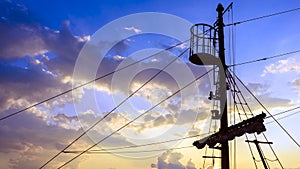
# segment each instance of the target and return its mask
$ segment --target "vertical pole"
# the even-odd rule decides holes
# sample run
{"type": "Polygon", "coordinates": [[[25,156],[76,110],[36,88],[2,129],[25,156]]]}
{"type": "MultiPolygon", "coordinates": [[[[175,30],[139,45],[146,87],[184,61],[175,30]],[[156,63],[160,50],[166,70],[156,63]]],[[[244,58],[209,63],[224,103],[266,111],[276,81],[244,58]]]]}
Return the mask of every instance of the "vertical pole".
{"type": "MultiPolygon", "coordinates": [[[[225,73],[227,68],[225,60],[224,36],[224,32],[223,13],[224,9],[222,5],[223,4],[218,4],[216,11],[218,12],[218,19],[217,23],[218,29],[219,49],[219,57],[221,61],[222,65],[219,67],[220,87],[220,112],[222,112],[221,120],[221,124],[220,131],[226,131],[228,127],[227,108],[227,100],[226,77],[225,73]]],[[[229,154],[228,141],[225,141],[221,143],[221,168],[224,169],[229,169],[229,154]]]]}

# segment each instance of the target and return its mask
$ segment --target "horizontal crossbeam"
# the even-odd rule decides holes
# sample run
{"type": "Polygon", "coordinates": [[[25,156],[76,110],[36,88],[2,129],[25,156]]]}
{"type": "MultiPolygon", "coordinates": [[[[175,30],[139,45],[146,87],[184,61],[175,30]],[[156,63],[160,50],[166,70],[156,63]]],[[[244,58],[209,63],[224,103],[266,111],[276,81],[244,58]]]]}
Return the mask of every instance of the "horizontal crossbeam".
{"type": "Polygon", "coordinates": [[[259,134],[265,131],[266,131],[266,129],[263,123],[266,116],[266,115],[267,114],[263,113],[256,116],[243,121],[237,124],[233,125],[229,127],[225,130],[221,130],[218,132],[202,139],[194,142],[193,145],[200,149],[204,148],[206,144],[207,145],[211,148],[215,146],[218,143],[222,144],[222,143],[233,139],[238,136],[241,136],[247,133],[250,134],[255,133],[259,134]]]}

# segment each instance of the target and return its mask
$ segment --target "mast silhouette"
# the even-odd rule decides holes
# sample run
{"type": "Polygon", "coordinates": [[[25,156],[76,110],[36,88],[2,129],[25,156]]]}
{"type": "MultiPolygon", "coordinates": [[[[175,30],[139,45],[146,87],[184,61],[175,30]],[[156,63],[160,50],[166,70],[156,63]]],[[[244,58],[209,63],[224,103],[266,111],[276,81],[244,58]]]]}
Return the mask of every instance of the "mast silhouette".
{"type": "MultiPolygon", "coordinates": [[[[228,126],[227,107],[227,98],[226,81],[226,77],[225,73],[227,69],[226,61],[225,58],[224,37],[224,30],[223,15],[224,7],[219,3],[216,10],[218,13],[217,28],[219,44],[219,58],[221,61],[221,65],[219,68],[219,80],[220,86],[219,84],[220,100],[220,111],[221,115],[220,124],[220,132],[227,131],[228,126]]],[[[221,165],[222,169],[229,169],[229,153],[228,140],[224,140],[223,142],[222,140],[220,151],[221,149],[221,165]]]]}

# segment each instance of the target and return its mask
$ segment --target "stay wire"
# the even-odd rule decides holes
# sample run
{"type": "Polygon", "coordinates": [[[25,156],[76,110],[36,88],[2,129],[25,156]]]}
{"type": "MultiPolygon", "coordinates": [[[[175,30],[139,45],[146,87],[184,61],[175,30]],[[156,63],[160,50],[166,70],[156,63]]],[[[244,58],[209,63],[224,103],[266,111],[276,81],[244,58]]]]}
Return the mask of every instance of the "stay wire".
{"type": "Polygon", "coordinates": [[[244,23],[258,20],[266,18],[275,16],[287,13],[293,12],[299,10],[300,10],[300,8],[295,8],[293,9],[287,10],[279,12],[273,13],[271,14],[258,17],[249,19],[242,21],[237,22],[225,25],[226,26],[234,26],[244,23]]]}
{"type": "MultiPolygon", "coordinates": [[[[196,137],[205,136],[209,134],[212,134],[210,133],[205,133],[203,134],[199,134],[185,137],[176,139],[167,140],[158,142],[154,142],[145,144],[132,145],[128,146],[118,147],[106,149],[96,150],[90,150],[89,152],[106,151],[120,150],[127,149],[142,147],[154,145],[168,143],[168,142],[172,142],[188,139],[196,137]]],[[[64,153],[79,153],[83,151],[81,150],[72,150],[68,151],[64,151],[64,153]]]]}
{"type": "MultiPolygon", "coordinates": [[[[248,109],[252,116],[254,116],[254,115],[250,107],[245,98],[241,92],[240,88],[238,86],[233,78],[235,78],[230,74],[229,70],[228,73],[230,77],[230,79],[233,79],[233,81],[237,88],[244,102],[245,102],[248,109]]],[[[269,143],[269,146],[273,154],[276,158],[278,161],[278,162],[282,169],[284,168],[282,164],[274,150],[272,146],[269,143]]],[[[267,142],[269,142],[265,134],[263,133],[262,132],[263,136],[267,142]]],[[[256,140],[257,140],[257,136],[254,134],[252,135],[254,135],[256,140]]],[[[247,118],[248,118],[247,113],[246,115],[245,109],[244,111],[247,118]]],[[[243,107],[243,105],[241,105],[243,109],[244,109],[243,107]]],[[[268,161],[267,164],[269,167],[268,161]]],[[[247,140],[249,140],[248,137],[247,140]]],[[[240,99],[239,100],[241,103],[240,99]]],[[[249,145],[249,142],[248,143],[249,145]]]]}
{"type": "MultiPolygon", "coordinates": [[[[234,44],[234,28],[236,27],[229,27],[228,32],[228,45],[229,63],[231,64],[235,64],[235,49],[234,44]]],[[[233,162],[231,162],[231,166],[232,168],[236,168],[236,141],[234,138],[233,142],[230,142],[230,150],[231,158],[233,162]]],[[[235,124],[235,115],[236,114],[232,115],[232,112],[235,113],[235,106],[230,106],[234,104],[232,104],[232,98],[234,101],[235,97],[229,97],[230,113],[230,124],[235,124]]],[[[229,10],[228,8],[228,15],[227,22],[230,23],[234,23],[233,6],[231,3],[229,10]]],[[[235,68],[234,66],[233,68],[235,68]]]]}
{"type": "MultiPolygon", "coordinates": [[[[300,113],[300,111],[296,112],[295,112],[285,116],[278,118],[277,119],[278,121],[286,118],[297,114],[300,113]]],[[[275,122],[276,121],[271,121],[269,122],[265,123],[268,124],[275,122]]]]}
{"type": "Polygon", "coordinates": [[[38,102],[20,110],[6,116],[0,118],[0,121],[4,120],[21,113],[39,105],[49,101],[66,94],[72,92],[72,91],[83,87],[94,82],[111,75],[122,70],[134,65],[148,59],[157,55],[165,51],[169,50],[178,46],[188,41],[189,41],[189,39],[167,48],[154,54],[144,58],[135,62],[118,69],[106,74],[89,81],[77,86],[67,90],[63,92],[48,98],[44,100],[38,102]]]}
{"type": "Polygon", "coordinates": [[[205,73],[198,77],[194,80],[190,82],[186,85],[169,96],[162,100],[158,103],[143,113],[136,117],[132,120],[127,123],[118,129],[113,132],[102,139],[100,140],[96,143],[80,153],[74,157],[69,160],[59,167],[58,167],[59,169],[63,167],[79,157],[93,148],[113,135],[126,127],[132,123],[136,120],[143,116],[154,109],[155,108],[159,105],[163,103],[165,101],[169,99],[174,96],[182,90],[183,90],[189,86],[194,83],[198,80],[202,78],[206,75],[213,70],[215,69],[213,68],[211,69],[205,73]]]}
{"type": "MultiPolygon", "coordinates": [[[[261,147],[261,146],[258,145],[258,148],[262,155],[263,159],[266,159],[266,157],[261,147]]],[[[269,169],[270,169],[270,166],[268,161],[265,161],[265,162],[267,165],[269,169]]],[[[276,159],[277,161],[279,160],[277,159],[276,159]]],[[[283,167],[282,169],[284,169],[283,167]]]]}
{"type": "MultiPolygon", "coordinates": [[[[209,129],[209,133],[211,133],[212,117],[210,120],[209,129]]],[[[206,158],[204,158],[203,161],[203,168],[205,168],[206,160],[206,158]]],[[[207,153],[208,147],[205,148],[205,153],[204,153],[206,157],[207,153]]]]}
{"type": "Polygon", "coordinates": [[[170,65],[176,61],[179,58],[187,51],[188,51],[188,48],[181,53],[181,54],[176,57],[164,67],[159,71],[155,74],[142,85],[136,90],[123,100],[109,112],[106,114],[100,119],[95,123],[83,132],[80,136],[75,139],[68,145],[62,150],[54,156],[44,164],[40,167],[40,169],[44,167],[58,156],[65,150],[75,143],[77,141],[87,133],[93,128],[106,118],[108,116],[117,109],[131,97],[135,94],[146,85],[156,77],[170,65]]]}
{"type": "MultiPolygon", "coordinates": [[[[238,91],[239,89],[235,81],[232,76],[231,76],[227,74],[228,78],[227,76],[228,82],[232,85],[230,86],[234,86],[234,90],[231,93],[231,94],[234,98],[238,98],[239,102],[241,102],[240,98],[236,93],[236,87],[238,91]]],[[[258,169],[258,168],[254,154],[254,153],[251,146],[249,142],[247,142],[249,150],[251,155],[256,169],[258,169]]],[[[234,99],[234,109],[237,110],[240,121],[242,121],[243,120],[240,113],[238,105],[236,101],[236,99],[234,99]]],[[[248,136],[249,135],[245,134],[246,139],[249,140],[248,136]]],[[[242,105],[242,108],[246,115],[246,113],[244,107],[242,105]]]]}
{"type": "MultiPolygon", "coordinates": [[[[231,27],[231,38],[232,42],[231,40],[232,46],[231,44],[232,48],[232,63],[235,64],[236,64],[236,27],[231,27]]],[[[238,168],[237,167],[237,159],[236,161],[237,157],[236,155],[237,147],[237,143],[235,139],[234,142],[234,169],[238,168]]],[[[234,124],[236,124],[236,111],[235,106],[233,106],[233,110],[234,114],[233,119],[234,124]]],[[[231,23],[234,23],[234,10],[232,7],[231,12],[231,23]]],[[[233,72],[235,72],[236,67],[233,67],[233,72]]],[[[234,95],[233,100],[235,100],[235,96],[234,95]]],[[[234,81],[236,80],[234,79],[233,79],[234,81]]],[[[235,86],[234,89],[235,91],[235,86]]]]}
{"type": "MultiPolygon", "coordinates": [[[[293,108],[277,113],[272,115],[273,117],[276,116],[287,113],[291,111],[293,111],[299,109],[300,109],[300,106],[298,106],[293,108]]],[[[272,116],[268,116],[266,117],[265,118],[265,119],[269,118],[272,116]]]]}
{"type": "MultiPolygon", "coordinates": [[[[164,151],[176,150],[181,149],[191,148],[195,146],[183,146],[185,147],[180,147],[160,149],[147,150],[139,151],[116,151],[111,152],[102,150],[103,151],[89,151],[85,153],[88,154],[105,154],[120,153],[130,154],[133,153],[133,154],[136,153],[144,153],[149,152],[164,151]]],[[[69,151],[64,153],[73,154],[77,154],[81,152],[79,151],[69,151]]]]}
{"type": "MultiPolygon", "coordinates": [[[[269,146],[273,154],[276,158],[278,161],[278,162],[282,169],[284,168],[276,153],[275,152],[275,151],[271,145],[270,143],[269,146]]],[[[236,82],[235,80],[234,82],[236,86],[240,92],[241,96],[245,103],[246,103],[246,99],[245,98],[241,92],[241,91],[236,82]]],[[[248,109],[250,112],[253,117],[254,115],[249,105],[247,104],[246,104],[248,109]]],[[[233,78],[234,80],[234,77],[238,78],[234,73],[235,76],[232,76],[232,75],[229,70],[228,73],[232,80],[233,78]]],[[[265,142],[269,142],[269,141],[264,133],[262,133],[264,138],[267,141],[265,142]]],[[[254,133],[255,139],[257,139],[256,135],[254,133]]],[[[242,86],[243,84],[240,80],[239,78],[240,84],[241,82],[242,86]]],[[[252,96],[253,98],[253,95],[252,96]]]]}
{"type": "MultiPolygon", "coordinates": [[[[229,29],[227,29],[227,33],[228,39],[227,46],[228,50],[227,51],[227,55],[225,56],[228,56],[229,63],[232,64],[232,53],[231,48],[232,50],[231,44],[232,46],[231,41],[232,41],[231,37],[232,39],[231,33],[232,33],[231,31],[232,27],[229,27],[229,29]]],[[[229,142],[229,152],[230,156],[229,159],[230,163],[230,167],[233,168],[232,166],[234,161],[233,156],[234,155],[233,150],[233,145],[232,147],[233,142],[229,142]]],[[[232,98],[230,97],[228,98],[229,110],[230,114],[229,119],[229,124],[232,125],[232,114],[231,116],[232,109],[231,104],[232,106],[232,98]]],[[[227,22],[228,22],[232,21],[230,19],[230,12],[231,8],[230,10],[229,8],[227,18],[227,22]]]]}
{"type": "Polygon", "coordinates": [[[300,149],[300,145],[289,133],[276,119],[267,109],[261,102],[250,90],[241,80],[235,73],[234,75],[236,78],[243,86],[249,93],[262,107],[272,118],[278,125],[288,136],[300,149]]]}
{"type": "Polygon", "coordinates": [[[293,51],[285,53],[272,56],[268,57],[266,57],[254,60],[244,62],[230,65],[227,66],[229,67],[233,67],[243,65],[257,62],[264,61],[271,59],[280,57],[293,54],[298,53],[300,52],[300,50],[296,50],[294,51],[293,51]]]}
{"type": "MultiPolygon", "coordinates": [[[[275,152],[275,151],[271,145],[272,144],[268,144],[273,154],[278,162],[282,169],[284,169],[283,165],[279,159],[276,153],[275,152]]],[[[264,139],[265,137],[266,142],[270,142],[269,141],[264,133],[263,134],[264,139]]]]}

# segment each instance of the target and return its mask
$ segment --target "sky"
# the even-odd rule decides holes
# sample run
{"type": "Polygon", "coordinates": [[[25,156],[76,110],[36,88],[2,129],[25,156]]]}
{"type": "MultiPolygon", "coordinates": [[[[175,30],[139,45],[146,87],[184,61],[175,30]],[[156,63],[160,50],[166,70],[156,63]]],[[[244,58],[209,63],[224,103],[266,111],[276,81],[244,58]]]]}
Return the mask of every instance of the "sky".
{"type": "MultiPolygon", "coordinates": [[[[189,28],[196,23],[214,24],[217,16],[216,7],[221,2],[225,7],[233,1],[192,1],[166,0],[139,1],[105,0],[72,1],[46,0],[42,1],[26,0],[0,0],[0,119],[38,102],[61,93],[79,85],[124,67],[142,59],[139,63],[100,79],[90,84],[0,121],[0,169],[26,169],[39,168],[101,118],[106,117],[66,150],[71,151],[83,151],[101,140],[104,140],[92,149],[97,153],[86,153],[64,166],[64,168],[143,169],[183,169],[220,168],[220,161],[215,158],[214,167],[211,159],[203,160],[202,155],[220,155],[219,151],[205,148],[200,150],[192,146],[193,142],[206,136],[211,132],[218,130],[218,121],[211,119],[210,111],[213,107],[213,102],[207,99],[209,92],[215,90],[212,72],[178,93],[186,84],[211,69],[211,66],[195,66],[188,61],[188,52],[184,53],[189,47],[190,42],[185,42],[169,50],[163,50],[190,38],[189,28]],[[109,150],[113,148],[160,142],[174,139],[178,141],[127,149],[109,150]],[[131,93],[135,93],[131,98],[123,102],[131,93]],[[181,139],[198,134],[202,136],[181,139]],[[161,103],[160,101],[171,96],[171,98],[161,103]],[[119,128],[128,123],[126,128],[119,128]],[[182,55],[180,59],[173,59],[182,55]],[[113,133],[111,137],[105,138],[113,133]]],[[[300,30],[299,20],[300,10],[293,12],[225,27],[225,49],[227,64],[241,63],[299,50],[300,30]]],[[[300,102],[300,52],[267,60],[236,66],[234,72],[271,113],[275,114],[298,106],[300,102]]],[[[232,15],[234,23],[270,14],[300,7],[300,1],[253,0],[251,1],[234,1],[231,15],[224,13],[224,24],[230,24],[232,15]]],[[[300,169],[299,161],[300,149],[271,118],[266,118],[265,123],[267,130],[265,134],[269,141],[273,142],[272,147],[284,168],[300,169]]],[[[247,169],[254,168],[254,164],[245,136],[230,142],[230,159],[232,167],[247,169]],[[234,164],[234,146],[236,154],[236,161],[234,164]]],[[[300,136],[298,131],[300,116],[296,114],[283,119],[279,118],[298,112],[295,110],[276,117],[281,125],[299,144],[300,136]]],[[[239,81],[238,85],[254,114],[258,114],[265,110],[255,100],[239,81]]],[[[68,153],[62,153],[57,157],[44,168],[57,168],[78,154],[68,153]]],[[[264,144],[261,146],[267,159],[272,160],[276,159],[269,146],[264,144]]],[[[229,105],[229,125],[240,121],[238,114],[234,115],[229,105]]],[[[280,168],[279,162],[269,162],[270,168],[280,168]]],[[[254,145],[250,145],[256,159],[260,159],[254,145]]],[[[256,139],[266,141],[261,133],[256,139]]],[[[255,139],[254,135],[248,135],[249,139],[255,139]]],[[[234,102],[229,97],[228,104],[234,102]]],[[[261,162],[256,164],[262,169],[261,162]]]]}

